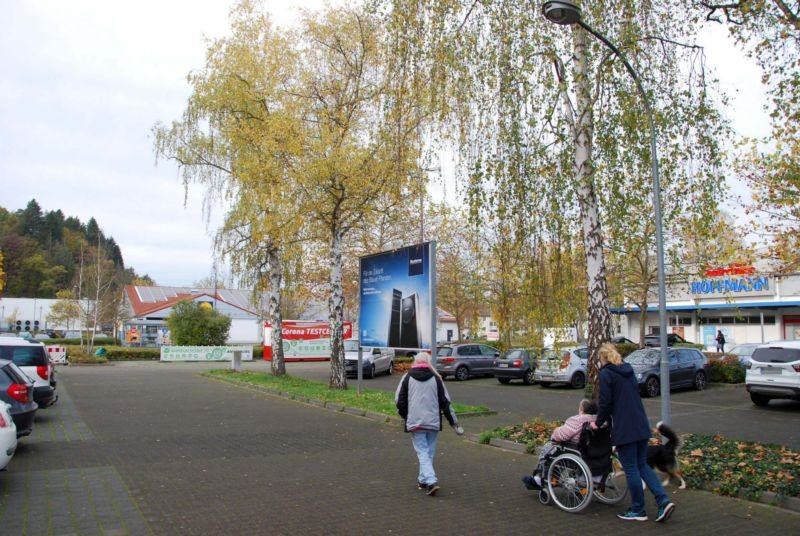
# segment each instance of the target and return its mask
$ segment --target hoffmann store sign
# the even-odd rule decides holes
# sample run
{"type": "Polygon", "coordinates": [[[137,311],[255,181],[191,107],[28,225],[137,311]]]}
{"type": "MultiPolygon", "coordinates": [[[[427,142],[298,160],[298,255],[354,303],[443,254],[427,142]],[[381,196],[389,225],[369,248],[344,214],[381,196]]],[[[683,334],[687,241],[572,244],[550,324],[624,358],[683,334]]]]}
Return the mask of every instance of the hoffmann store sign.
{"type": "MultiPolygon", "coordinates": [[[[330,359],[330,326],[328,322],[301,321],[283,320],[281,329],[285,361],[321,361],[330,359]]],[[[264,359],[268,361],[272,360],[272,325],[268,322],[264,323],[264,359]]],[[[352,338],[352,322],[343,322],[343,339],[352,338]]]]}
{"type": "Polygon", "coordinates": [[[690,294],[697,295],[729,294],[742,295],[767,295],[772,293],[769,277],[756,276],[754,266],[733,265],[725,268],[711,268],[705,271],[706,279],[690,282],[690,294]]]}

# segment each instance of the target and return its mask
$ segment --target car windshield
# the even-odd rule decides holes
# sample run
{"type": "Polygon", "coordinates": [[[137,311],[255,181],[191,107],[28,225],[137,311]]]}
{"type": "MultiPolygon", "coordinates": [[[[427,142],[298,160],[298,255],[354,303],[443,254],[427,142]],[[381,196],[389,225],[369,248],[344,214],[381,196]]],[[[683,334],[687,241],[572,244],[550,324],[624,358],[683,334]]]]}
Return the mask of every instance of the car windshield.
{"type": "Polygon", "coordinates": [[[757,346],[758,345],[738,345],[731,349],[729,353],[738,356],[751,356],[757,346]]]}
{"type": "Polygon", "coordinates": [[[660,359],[660,350],[642,349],[633,352],[624,358],[624,361],[632,365],[646,365],[650,366],[658,364],[660,359]]]}
{"type": "Polygon", "coordinates": [[[2,358],[11,360],[18,366],[45,366],[49,363],[43,346],[39,345],[31,345],[29,346],[13,346],[2,348],[2,358]]]}
{"type": "Polygon", "coordinates": [[[522,359],[523,357],[523,351],[521,350],[511,350],[503,356],[503,359],[513,360],[518,359],[522,359]]]}
{"type": "Polygon", "coordinates": [[[542,352],[541,358],[546,360],[550,360],[561,359],[561,353],[556,351],[552,349],[547,349],[542,352]]]}
{"type": "Polygon", "coordinates": [[[437,356],[448,356],[452,355],[453,349],[450,347],[439,347],[441,348],[437,348],[437,356]]]}
{"type": "Polygon", "coordinates": [[[344,348],[345,352],[357,352],[359,348],[359,341],[354,339],[350,340],[345,340],[344,343],[344,348]]]}
{"type": "Polygon", "coordinates": [[[754,351],[751,358],[754,361],[769,363],[789,363],[797,361],[800,361],[800,349],[796,348],[767,347],[765,348],[759,348],[754,351]]]}

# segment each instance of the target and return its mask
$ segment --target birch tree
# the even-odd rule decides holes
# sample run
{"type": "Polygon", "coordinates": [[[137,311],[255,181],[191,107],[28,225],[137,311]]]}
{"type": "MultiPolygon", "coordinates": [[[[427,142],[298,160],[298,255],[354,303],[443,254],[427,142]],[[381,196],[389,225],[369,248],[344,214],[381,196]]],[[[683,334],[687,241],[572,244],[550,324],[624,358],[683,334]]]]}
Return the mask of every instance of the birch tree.
{"type": "MultiPolygon", "coordinates": [[[[632,79],[617,58],[580,28],[569,29],[551,24],[540,15],[540,2],[475,1],[424,2],[396,0],[388,17],[394,29],[416,44],[422,61],[435,75],[436,86],[432,91],[442,115],[454,128],[449,131],[459,143],[463,174],[473,204],[484,204],[487,209],[542,214],[570,225],[581,238],[585,264],[591,383],[597,380],[597,349],[611,335],[605,253],[606,241],[624,236],[616,228],[623,225],[641,237],[651,229],[641,223],[652,218],[652,185],[650,173],[649,133],[642,103],[632,79]]],[[[700,217],[719,200],[723,154],[718,140],[726,133],[715,99],[713,75],[704,66],[702,50],[694,42],[701,20],[688,1],[666,2],[606,1],[584,3],[584,19],[622,49],[642,76],[642,83],[654,105],[662,170],[662,197],[668,204],[664,209],[664,223],[670,227],[689,215],[700,217]]]]}

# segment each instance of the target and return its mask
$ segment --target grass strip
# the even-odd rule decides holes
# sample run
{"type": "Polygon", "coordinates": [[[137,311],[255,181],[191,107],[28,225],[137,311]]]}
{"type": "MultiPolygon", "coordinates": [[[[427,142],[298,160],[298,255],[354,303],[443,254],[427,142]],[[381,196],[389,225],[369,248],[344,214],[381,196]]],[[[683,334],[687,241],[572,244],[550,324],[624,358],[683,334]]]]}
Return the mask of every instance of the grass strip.
{"type": "MultiPolygon", "coordinates": [[[[680,468],[689,488],[704,488],[713,483],[713,491],[721,495],[732,496],[743,495],[750,498],[756,498],[763,492],[771,492],[783,497],[800,497],[800,452],[781,445],[731,440],[718,435],[681,434],[682,447],[679,454],[680,468]]],[[[480,442],[487,444],[493,437],[525,444],[527,453],[533,453],[548,441],[554,429],[564,421],[548,421],[539,416],[521,424],[498,428],[480,434],[480,442]]],[[[655,437],[650,443],[658,443],[655,437]]]]}
{"type": "MultiPolygon", "coordinates": [[[[223,378],[253,385],[267,387],[297,396],[305,397],[362,409],[391,416],[397,416],[397,411],[394,400],[394,393],[367,389],[363,389],[360,395],[353,389],[339,390],[329,388],[327,384],[287,375],[277,377],[268,373],[248,371],[236,372],[229,370],[210,370],[202,375],[223,378]]],[[[474,406],[454,403],[453,406],[457,414],[464,413],[488,411],[487,406],[474,406]]]]}

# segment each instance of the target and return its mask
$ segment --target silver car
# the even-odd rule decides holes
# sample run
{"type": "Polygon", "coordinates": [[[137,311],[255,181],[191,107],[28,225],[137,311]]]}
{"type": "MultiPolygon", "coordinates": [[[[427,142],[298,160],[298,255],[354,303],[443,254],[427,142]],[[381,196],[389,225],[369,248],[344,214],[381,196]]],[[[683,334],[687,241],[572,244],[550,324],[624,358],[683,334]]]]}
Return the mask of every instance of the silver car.
{"type": "MultiPolygon", "coordinates": [[[[378,374],[384,374],[391,375],[393,371],[395,352],[392,348],[370,347],[364,346],[362,349],[362,373],[364,378],[373,378],[378,374]]],[[[358,359],[359,341],[356,339],[349,339],[344,341],[345,357],[345,371],[347,376],[352,377],[356,377],[358,372],[358,359]]]]}
{"type": "Polygon", "coordinates": [[[453,375],[457,381],[462,381],[476,375],[492,375],[495,360],[500,356],[500,351],[493,347],[482,344],[468,343],[437,347],[437,352],[435,368],[443,378],[453,375]]]}
{"type": "Polygon", "coordinates": [[[587,379],[588,348],[584,346],[578,347],[566,347],[556,350],[546,348],[539,360],[539,364],[534,376],[536,381],[544,387],[548,387],[553,383],[567,384],[574,388],[579,389],[584,387],[587,379]]]}

